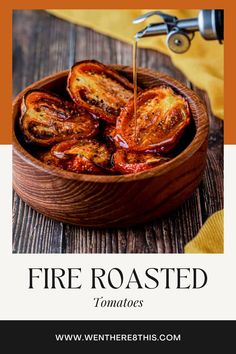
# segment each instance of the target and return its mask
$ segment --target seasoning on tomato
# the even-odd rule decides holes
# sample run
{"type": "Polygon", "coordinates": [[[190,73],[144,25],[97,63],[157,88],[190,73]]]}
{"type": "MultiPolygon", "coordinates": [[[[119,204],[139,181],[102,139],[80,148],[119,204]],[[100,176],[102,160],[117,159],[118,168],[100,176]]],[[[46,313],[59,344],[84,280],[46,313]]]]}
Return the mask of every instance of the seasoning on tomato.
{"type": "Polygon", "coordinates": [[[171,150],[176,145],[185,129],[190,122],[190,113],[187,101],[181,96],[176,94],[170,87],[160,86],[145,91],[137,96],[137,108],[136,121],[134,115],[134,104],[133,100],[130,100],[119,116],[116,126],[117,132],[115,139],[118,146],[133,151],[137,151],[141,152],[150,151],[165,153],[171,150]]]}
{"type": "Polygon", "coordinates": [[[113,156],[113,160],[114,168],[117,172],[118,171],[123,174],[136,173],[141,172],[160,165],[170,160],[170,158],[160,156],[154,153],[142,153],[132,152],[122,149],[118,149],[113,156]]]}
{"type": "Polygon", "coordinates": [[[32,90],[27,92],[23,98],[21,108],[20,127],[26,141],[32,143],[42,146],[50,146],[65,139],[76,138],[93,137],[98,133],[99,121],[92,114],[77,106],[72,102],[65,101],[65,100],[58,96],[42,90],[32,90]]]}
{"type": "Polygon", "coordinates": [[[51,150],[51,154],[57,158],[63,161],[63,166],[66,170],[78,173],[102,173],[103,169],[109,168],[110,163],[111,159],[111,153],[108,147],[104,144],[96,140],[92,139],[84,139],[80,140],[72,140],[64,141],[60,143],[55,145],[51,150]]]}
{"type": "Polygon", "coordinates": [[[93,60],[87,60],[76,63],[71,69],[68,78],[67,89],[73,101],[96,115],[102,119],[110,123],[115,124],[116,120],[120,113],[121,108],[125,106],[128,101],[133,97],[133,85],[124,76],[120,76],[117,71],[112,70],[103,64],[93,60]]]}

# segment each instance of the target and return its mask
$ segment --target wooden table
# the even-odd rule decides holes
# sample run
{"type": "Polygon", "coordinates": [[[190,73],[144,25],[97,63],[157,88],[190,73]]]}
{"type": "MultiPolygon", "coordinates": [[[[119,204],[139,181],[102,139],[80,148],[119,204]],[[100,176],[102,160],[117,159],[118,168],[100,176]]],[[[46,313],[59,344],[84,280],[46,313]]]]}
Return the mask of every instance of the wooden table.
{"type": "MultiPolygon", "coordinates": [[[[194,87],[179,70],[175,68],[167,56],[152,50],[140,49],[138,55],[138,66],[145,67],[166,73],[183,82],[197,92],[205,100],[210,119],[210,133],[207,165],[203,179],[199,187],[192,196],[177,210],[167,217],[138,227],[131,227],[123,229],[103,230],[89,229],[53,221],[38,213],[26,204],[14,193],[13,204],[13,253],[183,253],[185,244],[194,237],[208,217],[213,213],[223,207],[223,126],[221,121],[212,115],[207,94],[194,87]]],[[[132,46],[103,35],[85,27],[77,26],[56,18],[41,10],[31,11],[14,11],[13,22],[13,82],[14,96],[21,90],[31,83],[49,74],[69,68],[74,62],[84,59],[96,59],[105,63],[132,65],[132,46]]]]}

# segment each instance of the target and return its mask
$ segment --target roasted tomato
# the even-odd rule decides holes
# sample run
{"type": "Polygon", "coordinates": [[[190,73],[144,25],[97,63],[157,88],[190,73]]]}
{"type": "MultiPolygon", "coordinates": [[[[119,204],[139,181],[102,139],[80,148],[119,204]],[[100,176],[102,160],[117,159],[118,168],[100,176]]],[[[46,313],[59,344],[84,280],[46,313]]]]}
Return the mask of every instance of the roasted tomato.
{"type": "Polygon", "coordinates": [[[65,161],[69,159],[69,156],[66,154],[64,153],[67,151],[78,143],[78,140],[76,139],[72,139],[70,140],[65,140],[55,145],[51,148],[51,152],[52,156],[56,157],[57,158],[62,161],[64,160],[65,161]]]}
{"type": "Polygon", "coordinates": [[[48,165],[58,167],[62,169],[66,169],[66,166],[65,161],[62,160],[54,156],[51,152],[51,150],[44,152],[40,152],[42,153],[38,154],[38,158],[43,162],[48,165]]]}
{"type": "Polygon", "coordinates": [[[182,96],[175,94],[171,88],[162,86],[147,90],[144,92],[139,94],[137,98],[137,110],[136,121],[134,115],[134,103],[131,99],[126,106],[121,112],[116,125],[117,133],[115,137],[118,146],[134,151],[144,152],[147,151],[154,151],[164,153],[172,149],[178,142],[185,128],[190,122],[190,115],[188,103],[182,96]]]}
{"type": "Polygon", "coordinates": [[[113,154],[113,158],[114,170],[121,172],[123,174],[138,173],[157,166],[162,164],[170,160],[169,158],[160,156],[154,153],[142,153],[132,152],[122,149],[118,149],[114,155],[113,154]]]}
{"type": "Polygon", "coordinates": [[[125,106],[128,101],[133,97],[133,85],[125,78],[121,76],[115,71],[110,69],[104,65],[94,60],[87,60],[76,63],[71,69],[68,78],[67,89],[73,101],[98,116],[102,119],[110,123],[116,124],[116,118],[119,116],[121,108],[125,106]]]}
{"type": "Polygon", "coordinates": [[[43,146],[50,146],[55,143],[66,139],[75,138],[94,137],[98,131],[99,121],[90,113],[81,108],[77,107],[74,103],[68,102],[53,94],[38,90],[35,90],[27,92],[23,99],[21,108],[20,127],[24,135],[26,141],[32,143],[43,146]]]}
{"type": "Polygon", "coordinates": [[[111,158],[111,153],[107,146],[104,144],[92,139],[72,140],[64,141],[54,146],[51,150],[51,154],[62,161],[64,168],[70,171],[78,173],[102,173],[103,168],[108,168],[110,164],[111,158]]]}
{"type": "Polygon", "coordinates": [[[36,155],[40,160],[48,165],[55,166],[63,169],[67,169],[67,165],[69,161],[69,157],[64,155],[64,151],[69,149],[79,141],[77,139],[73,139],[71,140],[66,140],[56,144],[49,150],[40,152],[36,155]]]}
{"type": "Polygon", "coordinates": [[[112,142],[114,142],[114,138],[116,135],[116,127],[111,125],[108,125],[104,128],[103,133],[103,137],[109,141],[112,142]]]}

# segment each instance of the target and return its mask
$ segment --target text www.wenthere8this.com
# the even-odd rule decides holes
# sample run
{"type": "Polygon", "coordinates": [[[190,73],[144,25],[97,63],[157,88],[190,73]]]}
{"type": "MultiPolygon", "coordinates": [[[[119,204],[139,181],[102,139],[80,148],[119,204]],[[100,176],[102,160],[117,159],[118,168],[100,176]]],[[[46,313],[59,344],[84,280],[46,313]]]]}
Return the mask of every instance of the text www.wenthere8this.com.
{"type": "Polygon", "coordinates": [[[157,334],[153,333],[149,334],[124,334],[118,333],[112,334],[106,333],[108,334],[100,334],[96,333],[90,334],[65,334],[55,334],[55,338],[57,342],[95,342],[93,341],[100,342],[112,342],[114,341],[121,342],[166,342],[181,341],[181,334],[173,334],[169,333],[165,334],[157,334]]]}

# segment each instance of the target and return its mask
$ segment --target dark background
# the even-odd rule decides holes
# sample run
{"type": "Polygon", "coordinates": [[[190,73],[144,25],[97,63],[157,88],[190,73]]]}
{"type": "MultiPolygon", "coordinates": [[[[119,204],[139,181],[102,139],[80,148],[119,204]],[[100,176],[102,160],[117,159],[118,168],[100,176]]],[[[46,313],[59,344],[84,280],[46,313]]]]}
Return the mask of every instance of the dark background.
{"type": "Polygon", "coordinates": [[[189,320],[183,321],[124,321],[49,321],[0,321],[1,341],[2,346],[8,349],[9,353],[16,349],[24,353],[32,353],[32,347],[37,347],[38,351],[42,351],[46,352],[50,349],[62,349],[64,353],[78,352],[79,349],[93,349],[97,350],[116,349],[130,349],[131,351],[135,349],[154,349],[154,353],[159,352],[162,354],[181,351],[181,353],[190,353],[194,347],[195,352],[205,353],[210,346],[210,353],[217,352],[227,352],[227,348],[234,348],[235,344],[235,337],[236,321],[193,321],[189,320]],[[146,340],[140,341],[62,341],[56,341],[55,334],[94,334],[142,334],[146,335],[151,334],[180,335],[181,341],[150,341],[146,340]]]}
{"type": "MultiPolygon", "coordinates": [[[[40,214],[27,205],[14,193],[13,202],[13,253],[183,253],[185,244],[195,236],[207,218],[216,211],[223,208],[223,123],[212,115],[207,94],[194,87],[180,71],[174,67],[169,58],[165,55],[152,50],[138,49],[138,66],[160,71],[172,76],[193,89],[202,97],[206,104],[210,120],[210,133],[207,166],[202,182],[191,198],[172,214],[165,218],[157,220],[142,226],[122,229],[105,230],[89,229],[65,224],[51,220],[40,214]]],[[[24,11],[16,10],[13,15],[13,96],[33,82],[55,72],[70,68],[74,62],[85,59],[95,59],[107,64],[115,64],[132,65],[132,46],[122,42],[100,34],[94,31],[56,18],[41,10],[32,11],[28,10],[24,11]]]]}

